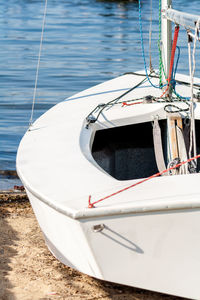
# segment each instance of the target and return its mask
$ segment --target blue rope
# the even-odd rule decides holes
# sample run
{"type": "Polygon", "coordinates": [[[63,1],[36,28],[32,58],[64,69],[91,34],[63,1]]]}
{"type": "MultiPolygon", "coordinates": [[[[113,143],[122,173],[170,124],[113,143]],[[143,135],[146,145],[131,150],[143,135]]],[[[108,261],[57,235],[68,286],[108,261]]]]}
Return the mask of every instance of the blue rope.
{"type": "MultiPolygon", "coordinates": [[[[190,97],[186,97],[182,96],[179,94],[177,92],[175,86],[176,88],[176,84],[175,84],[174,89],[174,91],[173,91],[175,95],[179,98],[183,100],[190,100],[190,97]]],[[[176,83],[176,81],[174,82],[176,83]]]]}
{"type": "Polygon", "coordinates": [[[180,47],[178,46],[176,47],[178,51],[178,54],[175,67],[173,71],[173,77],[175,80],[175,77],[177,70],[178,65],[180,56],[180,47]]]}
{"type": "Polygon", "coordinates": [[[145,55],[144,47],[143,36],[142,24],[141,9],[141,0],[139,0],[138,5],[139,3],[139,21],[140,35],[141,41],[142,53],[144,64],[144,65],[146,76],[148,80],[152,87],[156,88],[160,88],[160,86],[157,86],[152,83],[149,77],[147,70],[145,55]]]}
{"type": "Polygon", "coordinates": [[[182,96],[181,95],[177,93],[176,88],[176,82],[175,77],[177,70],[179,60],[180,56],[180,48],[181,47],[177,46],[178,52],[178,54],[175,67],[173,73],[173,82],[172,86],[173,84],[174,94],[179,98],[185,100],[190,100],[190,97],[186,97],[182,96]]]}

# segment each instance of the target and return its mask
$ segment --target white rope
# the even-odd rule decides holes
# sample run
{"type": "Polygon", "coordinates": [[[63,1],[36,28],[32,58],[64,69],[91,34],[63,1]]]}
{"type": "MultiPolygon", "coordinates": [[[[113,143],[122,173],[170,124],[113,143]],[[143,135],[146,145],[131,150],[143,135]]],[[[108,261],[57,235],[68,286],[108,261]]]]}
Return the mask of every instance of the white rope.
{"type": "Polygon", "coordinates": [[[191,55],[191,41],[192,41],[188,36],[188,53],[189,67],[189,73],[190,79],[192,74],[192,70],[191,55]]]}
{"type": "MultiPolygon", "coordinates": [[[[193,86],[194,82],[194,77],[196,64],[195,55],[196,49],[196,45],[198,38],[199,27],[200,21],[200,17],[197,21],[195,29],[195,33],[193,49],[192,62],[191,64],[191,46],[189,45],[190,43],[188,42],[189,61],[189,69],[191,81],[190,87],[191,89],[191,102],[190,109],[191,121],[190,136],[190,140],[189,157],[192,157],[192,147],[193,149],[193,156],[196,156],[196,142],[195,125],[194,106],[193,86]]],[[[193,167],[196,167],[196,159],[195,162],[195,166],[193,167]]]]}
{"type": "MultiPolygon", "coordinates": [[[[188,53],[189,69],[189,74],[191,80],[192,77],[192,68],[191,53],[191,44],[192,40],[188,35],[188,53]]],[[[189,159],[191,156],[192,147],[192,143],[193,137],[192,139],[192,134],[191,127],[193,126],[190,126],[190,142],[189,146],[190,144],[189,149],[189,159]]],[[[190,105],[190,115],[191,113],[191,103],[190,105]]],[[[191,81],[192,83],[192,80],[191,81]]]]}
{"type": "Polygon", "coordinates": [[[40,45],[38,57],[38,60],[36,72],[35,83],[33,95],[32,107],[30,119],[29,124],[29,128],[32,124],[33,120],[33,115],[34,111],[35,103],[37,88],[38,79],[40,63],[42,48],[44,33],[46,17],[47,9],[47,4],[48,0],[45,0],[45,4],[43,17],[43,21],[41,34],[40,45]]]}
{"type": "MultiPolygon", "coordinates": [[[[195,34],[191,33],[192,32],[188,31],[188,35],[193,38],[195,38],[195,34]]],[[[198,37],[197,36],[197,40],[200,41],[200,38],[198,37]]]]}

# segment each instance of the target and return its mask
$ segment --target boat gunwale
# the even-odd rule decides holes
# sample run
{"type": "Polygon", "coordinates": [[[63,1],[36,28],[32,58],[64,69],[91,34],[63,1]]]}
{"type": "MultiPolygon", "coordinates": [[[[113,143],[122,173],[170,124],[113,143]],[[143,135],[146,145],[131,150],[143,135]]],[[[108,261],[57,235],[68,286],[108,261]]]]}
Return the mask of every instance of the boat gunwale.
{"type": "MultiPolygon", "coordinates": [[[[192,199],[188,199],[189,195],[188,195],[187,199],[175,201],[166,201],[162,203],[154,203],[150,200],[141,200],[140,202],[134,201],[131,203],[116,204],[115,206],[109,206],[89,208],[87,207],[83,209],[78,210],[72,209],[63,205],[56,205],[44,196],[40,194],[31,187],[24,179],[23,175],[18,171],[21,179],[25,187],[25,189],[40,201],[47,205],[58,212],[71,218],[76,220],[107,216],[119,215],[136,214],[168,211],[181,210],[200,209],[200,200],[194,199],[194,195],[196,195],[198,199],[200,194],[191,194],[192,199]],[[144,207],[144,202],[148,203],[144,207]]],[[[198,176],[198,174],[190,174],[188,175],[177,175],[180,176],[198,176]]]]}

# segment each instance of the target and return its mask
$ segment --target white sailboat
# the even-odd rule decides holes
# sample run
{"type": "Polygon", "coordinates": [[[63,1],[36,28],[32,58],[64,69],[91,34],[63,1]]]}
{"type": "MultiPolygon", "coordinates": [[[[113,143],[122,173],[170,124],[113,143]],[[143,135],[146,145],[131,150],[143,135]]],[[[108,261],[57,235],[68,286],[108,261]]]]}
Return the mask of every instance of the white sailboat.
{"type": "Polygon", "coordinates": [[[157,73],[149,73],[145,71],[129,73],[81,92],[58,104],[48,111],[32,124],[20,143],[17,156],[17,171],[24,185],[48,247],[55,257],[65,264],[82,272],[100,279],[136,287],[194,299],[200,299],[200,276],[200,191],[199,184],[200,178],[198,161],[200,150],[200,110],[199,97],[200,79],[194,77],[195,61],[195,48],[197,43],[200,17],[179,12],[171,9],[171,0],[162,0],[162,28],[160,72],[161,84],[157,73]],[[172,68],[178,30],[178,25],[186,28],[188,38],[190,75],[175,74],[176,89],[172,83],[172,68]],[[177,24],[172,45],[171,22],[177,24]],[[189,52],[193,41],[193,55],[189,52]]]}

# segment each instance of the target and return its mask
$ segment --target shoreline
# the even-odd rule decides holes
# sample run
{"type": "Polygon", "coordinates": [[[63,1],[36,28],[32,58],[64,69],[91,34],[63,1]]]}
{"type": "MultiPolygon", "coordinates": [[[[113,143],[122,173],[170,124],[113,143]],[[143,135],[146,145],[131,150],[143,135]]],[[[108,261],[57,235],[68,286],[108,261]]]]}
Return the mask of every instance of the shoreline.
{"type": "Polygon", "coordinates": [[[7,191],[14,190],[14,186],[20,186],[22,185],[21,181],[18,176],[16,170],[0,170],[0,194],[3,191],[7,191]]]}

